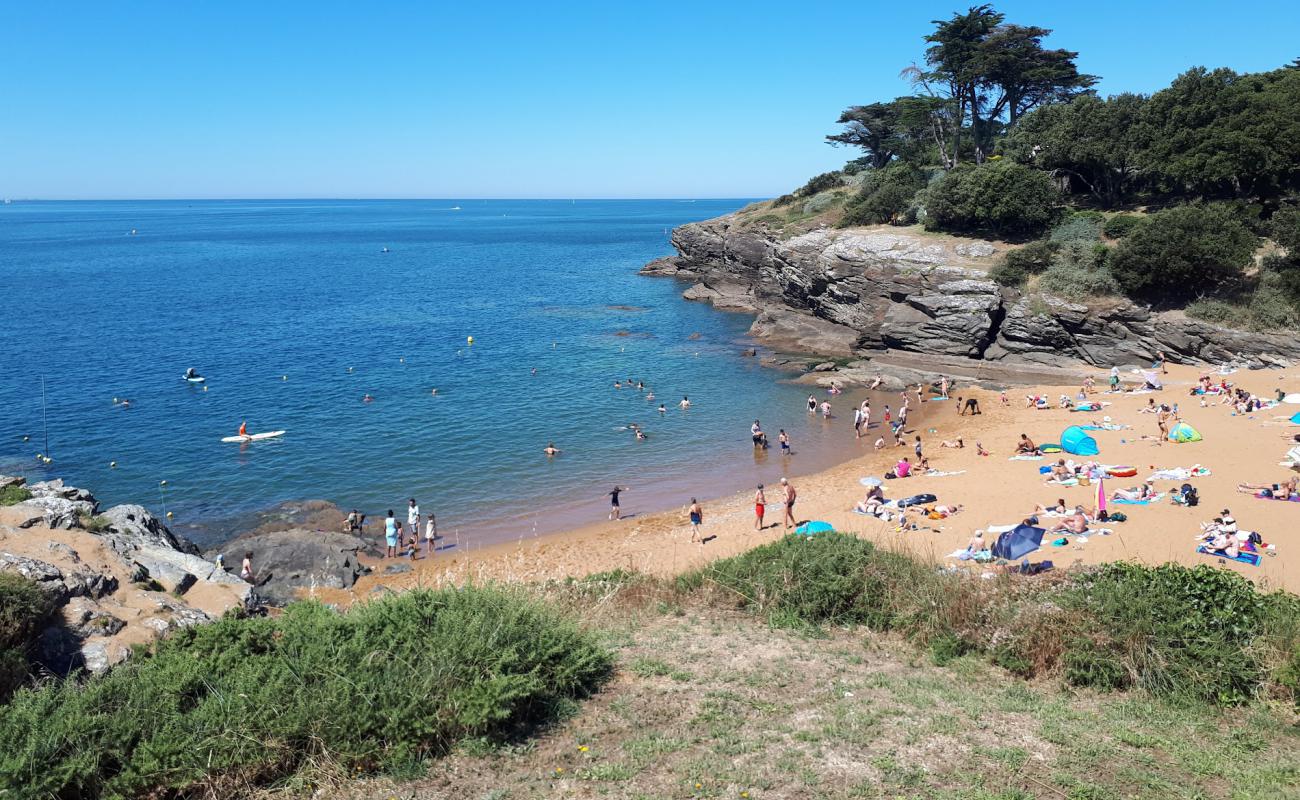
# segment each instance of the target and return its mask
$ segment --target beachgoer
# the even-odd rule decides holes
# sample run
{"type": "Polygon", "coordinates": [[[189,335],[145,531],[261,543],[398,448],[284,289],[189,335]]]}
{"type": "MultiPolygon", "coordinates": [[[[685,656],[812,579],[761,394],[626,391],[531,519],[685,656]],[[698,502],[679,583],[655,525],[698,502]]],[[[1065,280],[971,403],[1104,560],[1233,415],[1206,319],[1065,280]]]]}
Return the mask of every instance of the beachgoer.
{"type": "Polygon", "coordinates": [[[945,440],[941,442],[940,447],[943,448],[951,448],[960,449],[964,448],[964,440],[960,437],[953,441],[945,440]]]}
{"type": "Polygon", "coordinates": [[[981,446],[983,444],[976,440],[975,446],[976,444],[977,455],[984,456],[988,456],[991,454],[981,446]]]}
{"type": "Polygon", "coordinates": [[[915,440],[914,448],[914,452],[918,461],[922,458],[922,440],[920,435],[916,435],[915,440]]]}
{"type": "Polygon", "coordinates": [[[885,405],[884,416],[883,418],[885,423],[889,423],[892,417],[890,407],[889,405],[885,405]]]}
{"type": "Polygon", "coordinates": [[[249,435],[247,432],[247,425],[246,421],[242,421],[239,427],[238,434],[241,437],[248,437],[249,435]]]}
{"type": "Polygon", "coordinates": [[[874,449],[878,451],[884,448],[886,443],[884,437],[882,436],[875,441],[874,445],[874,449]]]}
{"type": "Polygon", "coordinates": [[[1292,476],[1282,482],[1271,484],[1251,484],[1243,483],[1238,485],[1237,490],[1243,493],[1256,494],[1277,499],[1288,499],[1298,495],[1297,488],[1300,483],[1300,477],[1292,476]]]}
{"type": "Polygon", "coordinates": [[[1041,455],[1037,447],[1031,439],[1026,434],[1022,433],[1016,448],[1016,454],[1037,455],[1041,455]]]}
{"type": "Polygon", "coordinates": [[[399,543],[400,531],[393,510],[389,509],[385,521],[386,555],[387,558],[392,558],[396,556],[396,549],[399,543]]]}
{"type": "Polygon", "coordinates": [[[353,533],[361,530],[361,522],[362,518],[356,509],[352,509],[346,518],[343,527],[343,533],[353,533]]]}
{"type": "Polygon", "coordinates": [[[703,544],[702,540],[699,536],[699,528],[702,522],[702,509],[695,497],[691,498],[691,504],[688,510],[690,523],[692,528],[691,542],[703,544]]]}
{"type": "Polygon", "coordinates": [[[242,562],[240,576],[245,582],[254,583],[254,575],[251,560],[252,556],[252,552],[245,552],[242,562]]]}
{"type": "Polygon", "coordinates": [[[683,396],[683,398],[679,404],[680,408],[684,409],[688,409],[691,404],[687,396],[683,396]]]}
{"type": "Polygon", "coordinates": [[[760,421],[756,419],[751,427],[751,436],[754,447],[764,449],[768,449],[768,444],[766,435],[761,428],[760,421]]]}
{"type": "Polygon", "coordinates": [[[910,476],[912,468],[912,464],[905,455],[896,465],[891,474],[896,478],[905,478],[910,476]]]}
{"type": "Polygon", "coordinates": [[[946,376],[941,376],[940,383],[940,393],[941,399],[948,400],[948,394],[949,382],[946,376]]]}
{"type": "Polygon", "coordinates": [[[426,547],[426,556],[432,556],[435,549],[435,542],[437,538],[437,534],[436,515],[431,512],[427,518],[424,535],[426,547]]]}
{"type": "Polygon", "coordinates": [[[611,520],[617,520],[621,519],[620,499],[620,493],[624,491],[628,491],[630,487],[622,487],[615,485],[611,491],[607,493],[611,501],[611,510],[608,518],[611,520]]]}
{"type": "Polygon", "coordinates": [[[782,455],[791,455],[790,442],[790,437],[784,429],[780,429],[779,432],[778,439],[780,447],[780,451],[782,455]]]}
{"type": "Polygon", "coordinates": [[[974,554],[989,549],[985,542],[983,530],[976,530],[974,534],[967,544],[965,550],[967,553],[974,554]]]}
{"type": "Polygon", "coordinates": [[[1064,518],[1061,522],[1049,529],[1050,532],[1059,532],[1063,531],[1075,534],[1082,534],[1088,531],[1087,517],[1077,507],[1075,513],[1064,518]]]}
{"type": "Polygon", "coordinates": [[[783,477],[780,480],[783,492],[784,513],[783,522],[786,528],[797,524],[793,514],[793,510],[797,497],[797,492],[794,486],[790,484],[787,478],[783,477]]]}
{"type": "Polygon", "coordinates": [[[1158,350],[1156,353],[1156,360],[1152,365],[1152,369],[1159,368],[1163,374],[1167,374],[1167,368],[1166,364],[1167,360],[1164,351],[1158,350]]]}
{"type": "Polygon", "coordinates": [[[808,413],[812,414],[816,412],[817,408],[817,401],[814,395],[810,394],[807,399],[808,413]]]}
{"type": "Polygon", "coordinates": [[[762,530],[763,528],[765,509],[766,504],[764,488],[763,484],[758,484],[754,499],[756,520],[755,518],[755,530],[762,530]]]}
{"type": "Polygon", "coordinates": [[[664,404],[660,404],[658,408],[658,412],[662,414],[666,412],[666,408],[664,404]]]}
{"type": "Polygon", "coordinates": [[[831,418],[831,404],[827,401],[823,400],[820,407],[822,415],[825,420],[831,418]]]}
{"type": "Polygon", "coordinates": [[[407,524],[413,541],[418,537],[420,516],[420,509],[416,502],[415,498],[411,497],[408,503],[407,524]]]}
{"type": "Polygon", "coordinates": [[[1005,407],[1009,405],[1009,399],[1006,393],[1006,390],[1000,390],[1000,397],[1001,405],[1005,407]]]}
{"type": "Polygon", "coordinates": [[[554,442],[549,442],[547,446],[544,449],[544,453],[549,456],[553,456],[562,452],[559,448],[555,447],[554,442]]]}

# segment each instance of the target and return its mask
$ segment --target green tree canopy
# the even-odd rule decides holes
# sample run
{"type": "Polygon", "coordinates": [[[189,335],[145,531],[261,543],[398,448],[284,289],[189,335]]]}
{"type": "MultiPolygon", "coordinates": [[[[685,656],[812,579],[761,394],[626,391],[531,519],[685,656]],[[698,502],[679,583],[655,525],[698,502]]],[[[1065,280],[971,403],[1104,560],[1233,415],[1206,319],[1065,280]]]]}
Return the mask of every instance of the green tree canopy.
{"type": "Polygon", "coordinates": [[[1258,243],[1257,237],[1234,215],[1222,206],[1180,206],[1157,212],[1122,240],[1110,258],[1110,269],[1128,294],[1158,305],[1176,305],[1217,289],[1240,281],[1258,243]]]}
{"type": "Polygon", "coordinates": [[[940,181],[927,190],[924,201],[926,228],[934,230],[979,233],[1015,237],[1037,234],[1043,231],[1055,216],[1059,196],[1047,174],[1013,162],[991,162],[977,167],[967,166],[947,172],[940,181]]]}

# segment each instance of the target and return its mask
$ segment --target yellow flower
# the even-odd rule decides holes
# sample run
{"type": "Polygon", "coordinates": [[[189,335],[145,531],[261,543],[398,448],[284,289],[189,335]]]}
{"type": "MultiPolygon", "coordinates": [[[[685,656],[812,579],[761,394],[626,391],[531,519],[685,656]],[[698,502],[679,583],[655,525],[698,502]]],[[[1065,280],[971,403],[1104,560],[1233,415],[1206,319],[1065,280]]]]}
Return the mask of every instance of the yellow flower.
{"type": "Polygon", "coordinates": [[[558,776],[558,774],[562,774],[565,770],[561,767],[557,767],[556,769],[555,767],[555,772],[558,776]]]}
{"type": "Polygon", "coordinates": [[[740,791],[740,797],[743,798],[748,798],[750,794],[746,791],[742,791],[741,793],[740,791]]]}
{"type": "Polygon", "coordinates": [[[702,784],[698,782],[694,785],[694,789],[698,790],[702,788],[702,784]]]}
{"type": "Polygon", "coordinates": [[[578,747],[578,751],[581,752],[588,752],[589,748],[587,746],[583,745],[578,747]]]}

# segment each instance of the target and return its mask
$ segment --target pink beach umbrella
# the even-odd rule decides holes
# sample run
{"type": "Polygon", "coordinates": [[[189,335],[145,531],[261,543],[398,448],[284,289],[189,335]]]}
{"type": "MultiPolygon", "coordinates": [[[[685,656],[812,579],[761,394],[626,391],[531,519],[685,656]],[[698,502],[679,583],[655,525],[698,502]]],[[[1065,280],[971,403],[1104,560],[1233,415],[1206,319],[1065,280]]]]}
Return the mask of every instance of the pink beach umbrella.
{"type": "Polygon", "coordinates": [[[1096,484],[1096,503],[1098,515],[1107,510],[1107,496],[1104,484],[1104,477],[1098,477],[1096,484]]]}

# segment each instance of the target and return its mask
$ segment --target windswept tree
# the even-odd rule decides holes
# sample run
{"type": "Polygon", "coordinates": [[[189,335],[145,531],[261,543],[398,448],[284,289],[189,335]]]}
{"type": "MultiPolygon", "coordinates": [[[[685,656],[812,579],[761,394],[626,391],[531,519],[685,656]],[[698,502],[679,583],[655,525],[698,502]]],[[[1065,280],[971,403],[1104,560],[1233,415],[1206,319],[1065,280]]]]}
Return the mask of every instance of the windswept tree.
{"type": "Polygon", "coordinates": [[[833,145],[846,145],[862,148],[872,168],[882,169],[896,158],[911,161],[923,159],[926,151],[940,144],[933,126],[934,103],[930,98],[916,97],[900,97],[891,102],[849,107],[837,121],[846,127],[841,133],[825,137],[833,145]]]}

